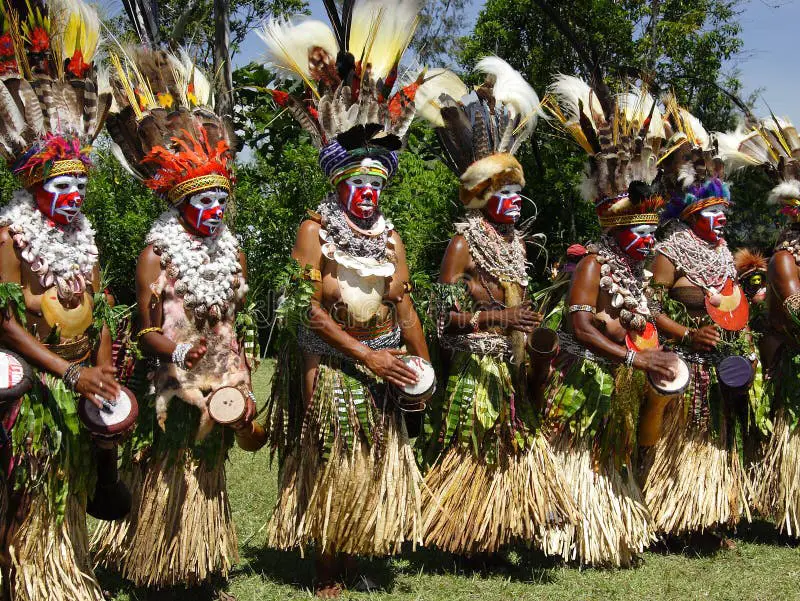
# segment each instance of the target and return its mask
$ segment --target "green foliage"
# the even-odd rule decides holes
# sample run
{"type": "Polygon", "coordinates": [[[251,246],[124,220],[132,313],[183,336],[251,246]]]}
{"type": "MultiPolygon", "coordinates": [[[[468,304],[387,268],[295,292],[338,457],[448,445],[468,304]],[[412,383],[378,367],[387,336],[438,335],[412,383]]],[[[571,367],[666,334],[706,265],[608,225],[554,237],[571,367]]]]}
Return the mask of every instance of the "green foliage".
{"type": "Polygon", "coordinates": [[[13,316],[21,325],[26,326],[25,300],[23,291],[20,285],[16,283],[9,283],[5,282],[0,284],[0,313],[4,316],[13,316]]]}

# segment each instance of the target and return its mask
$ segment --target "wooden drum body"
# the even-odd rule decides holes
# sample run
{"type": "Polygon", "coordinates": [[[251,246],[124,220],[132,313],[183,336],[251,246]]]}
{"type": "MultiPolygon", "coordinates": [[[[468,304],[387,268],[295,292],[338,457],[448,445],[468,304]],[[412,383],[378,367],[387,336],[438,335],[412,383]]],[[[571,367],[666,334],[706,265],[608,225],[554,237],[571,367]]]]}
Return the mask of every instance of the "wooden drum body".
{"type": "Polygon", "coordinates": [[[671,379],[664,379],[647,373],[647,389],[646,402],[640,414],[639,431],[639,446],[650,447],[657,443],[661,435],[664,411],[667,406],[672,400],[680,397],[686,390],[689,384],[690,376],[688,365],[677,355],[673,355],[678,369],[678,375],[671,379]]]}

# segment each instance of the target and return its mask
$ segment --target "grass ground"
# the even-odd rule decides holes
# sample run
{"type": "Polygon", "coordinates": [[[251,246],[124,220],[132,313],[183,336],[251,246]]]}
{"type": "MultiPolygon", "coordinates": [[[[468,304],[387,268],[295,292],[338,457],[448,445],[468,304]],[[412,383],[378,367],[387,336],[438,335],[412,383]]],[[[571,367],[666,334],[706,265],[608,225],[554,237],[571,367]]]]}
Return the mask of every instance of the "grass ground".
{"type": "MultiPolygon", "coordinates": [[[[703,556],[681,548],[645,553],[640,568],[628,570],[580,570],[567,567],[524,550],[510,551],[487,562],[471,562],[433,551],[409,549],[402,557],[389,560],[365,561],[362,565],[383,588],[379,593],[348,593],[343,598],[382,601],[442,601],[446,600],[497,601],[509,599],[539,601],[572,600],[674,600],[767,601],[800,599],[800,548],[775,532],[769,524],[757,523],[740,529],[735,536],[736,549],[703,556]]],[[[296,553],[280,552],[264,548],[264,526],[277,494],[276,472],[270,467],[267,453],[248,454],[238,449],[233,450],[228,471],[229,486],[234,517],[239,531],[241,559],[225,589],[240,601],[277,601],[311,598],[313,561],[296,553]]],[[[131,587],[111,574],[99,572],[100,580],[115,601],[201,601],[215,597],[212,591],[175,589],[156,593],[131,587]]],[[[257,390],[265,391],[269,371],[262,368],[256,383],[257,390]]]]}

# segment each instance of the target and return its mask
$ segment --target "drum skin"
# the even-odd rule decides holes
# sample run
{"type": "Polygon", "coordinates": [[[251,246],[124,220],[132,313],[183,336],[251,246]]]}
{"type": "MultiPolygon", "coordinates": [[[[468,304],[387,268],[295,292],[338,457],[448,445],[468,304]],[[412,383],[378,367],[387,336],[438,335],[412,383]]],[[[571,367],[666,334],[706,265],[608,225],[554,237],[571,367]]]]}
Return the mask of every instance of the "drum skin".
{"type": "Polygon", "coordinates": [[[742,391],[748,389],[753,379],[754,373],[752,364],[747,358],[740,356],[730,356],[723,359],[717,367],[718,378],[723,387],[733,391],[742,391]]]}
{"type": "Polygon", "coordinates": [[[395,401],[398,407],[404,411],[413,412],[424,411],[426,403],[433,395],[436,389],[436,379],[434,370],[432,364],[428,361],[420,357],[413,355],[406,355],[400,358],[420,375],[420,380],[417,384],[400,388],[393,387],[395,401]]]}
{"type": "Polygon", "coordinates": [[[214,392],[209,399],[207,407],[208,407],[209,414],[214,421],[222,425],[229,425],[234,424],[240,420],[245,415],[247,408],[247,398],[238,388],[232,387],[222,387],[214,392]]]}
{"type": "Polygon", "coordinates": [[[31,368],[18,354],[6,349],[0,349],[0,403],[9,402],[18,399],[31,390],[33,383],[33,374],[31,368]]]}
{"type": "Polygon", "coordinates": [[[88,398],[81,397],[78,404],[78,413],[82,422],[92,435],[99,438],[115,441],[121,439],[132,430],[135,425],[138,414],[138,403],[134,394],[127,387],[121,387],[121,394],[127,395],[127,402],[124,402],[122,396],[118,397],[117,405],[112,413],[108,413],[98,408],[88,398]]]}
{"type": "Polygon", "coordinates": [[[688,366],[679,356],[673,355],[679,363],[679,372],[677,376],[669,381],[660,380],[656,382],[649,373],[646,378],[648,384],[645,404],[641,411],[639,427],[639,446],[650,447],[657,443],[661,435],[664,411],[666,407],[672,400],[680,397],[688,387],[690,379],[688,366]]]}

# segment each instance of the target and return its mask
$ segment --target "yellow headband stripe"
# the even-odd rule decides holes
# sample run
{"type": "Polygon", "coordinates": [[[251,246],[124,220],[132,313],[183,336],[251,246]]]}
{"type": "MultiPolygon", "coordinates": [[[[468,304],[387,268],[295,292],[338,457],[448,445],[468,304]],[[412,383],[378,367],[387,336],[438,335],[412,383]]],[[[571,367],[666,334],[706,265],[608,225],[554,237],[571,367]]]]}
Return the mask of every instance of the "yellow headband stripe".
{"type": "Polygon", "coordinates": [[[683,220],[695,213],[711,206],[721,204],[727,207],[731,204],[727,199],[720,197],[713,197],[711,198],[705,199],[689,205],[680,213],[679,218],[683,220]]]}
{"type": "Polygon", "coordinates": [[[167,196],[167,200],[173,205],[177,205],[187,196],[206,190],[214,188],[224,188],[230,195],[231,191],[230,181],[227,177],[217,174],[209,174],[187,180],[179,184],[170,190],[167,196]]]}
{"type": "Polygon", "coordinates": [[[368,166],[364,166],[360,164],[357,164],[333,173],[330,179],[331,183],[335,186],[342,181],[352,176],[357,175],[376,176],[381,177],[385,182],[388,178],[388,170],[380,164],[373,164],[368,166]]]}
{"type": "Polygon", "coordinates": [[[599,217],[600,226],[604,229],[610,229],[616,227],[622,227],[632,225],[641,225],[648,224],[657,225],[659,222],[659,215],[656,213],[642,213],[644,214],[623,215],[599,217]]]}
{"type": "MultiPolygon", "coordinates": [[[[76,159],[69,159],[65,160],[58,160],[53,163],[47,175],[47,179],[62,175],[76,173],[85,174],[89,173],[86,165],[83,161],[76,159]]],[[[44,167],[40,165],[31,171],[23,171],[19,176],[24,187],[29,187],[37,183],[44,181],[44,167]]]]}

